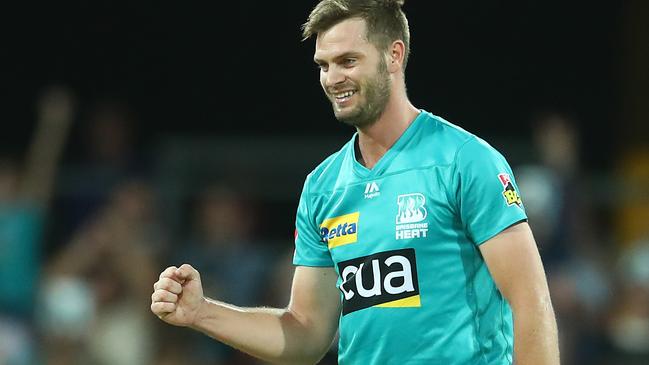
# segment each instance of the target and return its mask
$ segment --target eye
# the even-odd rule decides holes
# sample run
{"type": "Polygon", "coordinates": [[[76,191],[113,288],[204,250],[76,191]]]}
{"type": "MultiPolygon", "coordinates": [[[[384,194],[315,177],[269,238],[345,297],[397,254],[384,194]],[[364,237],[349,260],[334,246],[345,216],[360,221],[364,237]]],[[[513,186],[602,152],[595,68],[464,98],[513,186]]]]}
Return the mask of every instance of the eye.
{"type": "Polygon", "coordinates": [[[350,67],[354,66],[357,60],[354,58],[346,58],[345,60],[344,58],[343,65],[346,67],[350,67]]]}
{"type": "Polygon", "coordinates": [[[316,67],[321,71],[322,71],[326,72],[328,69],[328,65],[324,63],[319,63],[315,65],[317,66],[316,67]]]}

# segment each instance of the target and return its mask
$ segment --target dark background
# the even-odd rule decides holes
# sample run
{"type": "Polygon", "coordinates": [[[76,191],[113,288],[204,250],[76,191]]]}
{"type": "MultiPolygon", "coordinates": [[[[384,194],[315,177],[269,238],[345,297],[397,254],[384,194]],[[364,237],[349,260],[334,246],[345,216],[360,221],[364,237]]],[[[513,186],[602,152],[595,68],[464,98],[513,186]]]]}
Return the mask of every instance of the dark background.
{"type": "MultiPolygon", "coordinates": [[[[24,287],[22,301],[0,302],[0,364],[10,352],[35,359],[10,365],[122,364],[119,355],[143,356],[137,364],[258,365],[249,357],[192,332],[162,324],[148,309],[151,286],[164,266],[193,262],[206,279],[208,295],[240,305],[286,306],[292,271],[291,260],[295,213],[305,174],[349,139],[355,130],[336,121],[319,85],[312,40],[302,41],[300,28],[316,1],[254,1],[202,3],[159,1],[73,1],[5,5],[0,11],[1,100],[0,177],[0,292],[11,294],[24,287]],[[6,158],[17,165],[17,178],[29,177],[29,152],[38,130],[68,131],[53,115],[70,104],[71,131],[41,139],[41,152],[56,151],[55,141],[63,135],[63,155],[43,164],[54,168],[34,185],[53,189],[35,208],[23,195],[3,196],[6,158]],[[114,113],[107,129],[101,129],[101,113],[107,105],[114,113]],[[101,337],[115,329],[135,331],[133,336],[101,337]],[[58,94],[59,98],[44,109],[41,98],[58,94]],[[30,230],[11,236],[26,221],[30,230]],[[123,351],[135,339],[145,344],[123,351]],[[84,327],[102,318],[107,320],[97,327],[84,327]]],[[[560,331],[564,364],[648,364],[649,354],[649,222],[649,2],[644,0],[561,1],[557,0],[485,1],[408,1],[404,7],[412,35],[406,82],[412,103],[481,136],[505,155],[519,181],[522,195],[546,270],[560,331]],[[544,130],[548,123],[555,115],[566,129],[544,130]],[[566,165],[547,156],[564,150],[566,165]]],[[[336,364],[335,345],[320,364],[336,364]]]]}
{"type": "MultiPolygon", "coordinates": [[[[19,148],[28,137],[33,120],[32,105],[40,88],[52,82],[65,82],[75,90],[83,102],[102,97],[125,98],[137,113],[139,137],[145,144],[157,134],[193,134],[298,135],[307,134],[350,135],[352,130],[336,123],[319,87],[316,68],[312,64],[313,40],[301,42],[300,29],[312,2],[276,2],[260,1],[220,2],[211,5],[171,2],[113,2],[46,4],[37,13],[15,19],[9,38],[8,94],[5,114],[20,138],[4,133],[2,144],[19,148]]],[[[625,2],[621,1],[576,2],[554,1],[469,1],[437,2],[411,1],[406,3],[412,34],[412,54],[407,73],[408,92],[415,104],[450,120],[480,135],[527,136],[533,112],[554,108],[574,115],[584,135],[586,164],[598,167],[609,165],[622,136],[610,127],[621,122],[621,92],[623,87],[625,2]]]]}

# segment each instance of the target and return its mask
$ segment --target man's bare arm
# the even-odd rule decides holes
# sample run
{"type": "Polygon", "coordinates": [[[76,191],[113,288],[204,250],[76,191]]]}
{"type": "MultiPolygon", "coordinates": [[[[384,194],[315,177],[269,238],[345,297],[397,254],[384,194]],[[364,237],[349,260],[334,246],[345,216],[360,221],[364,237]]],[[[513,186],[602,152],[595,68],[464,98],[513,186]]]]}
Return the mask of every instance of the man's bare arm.
{"type": "Polygon", "coordinates": [[[74,96],[66,87],[54,86],[46,90],[39,100],[37,120],[34,136],[31,142],[26,159],[26,164],[21,183],[21,196],[46,209],[49,205],[53,191],[58,164],[68,137],[75,109],[75,103],[74,96]]]}
{"type": "Polygon", "coordinates": [[[296,267],[294,276],[290,301],[288,307],[283,309],[263,308],[242,308],[210,299],[204,298],[198,272],[188,265],[184,265],[179,268],[171,267],[163,272],[154,287],[151,310],[163,320],[174,325],[187,326],[260,359],[270,362],[279,362],[285,364],[313,364],[322,358],[332,343],[337,327],[340,310],[340,294],[335,285],[337,276],[333,268],[296,267]]]}
{"type": "Polygon", "coordinates": [[[520,223],[505,230],[498,235],[481,245],[480,249],[491,274],[501,292],[511,305],[514,319],[514,349],[515,363],[522,365],[532,364],[537,365],[559,365],[559,353],[557,328],[544,270],[536,244],[531,231],[527,223],[520,223]]]}

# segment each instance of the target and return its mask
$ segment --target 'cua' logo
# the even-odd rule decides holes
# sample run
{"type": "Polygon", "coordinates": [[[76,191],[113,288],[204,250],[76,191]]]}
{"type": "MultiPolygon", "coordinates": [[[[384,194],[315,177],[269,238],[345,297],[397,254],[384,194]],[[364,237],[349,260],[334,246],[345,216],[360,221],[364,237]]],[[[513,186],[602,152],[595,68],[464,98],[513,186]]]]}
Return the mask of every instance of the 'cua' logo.
{"type": "Polygon", "coordinates": [[[338,268],[342,281],[340,288],[343,294],[343,315],[359,310],[371,307],[421,307],[416,265],[415,250],[410,248],[383,252],[338,263],[338,268]]]}

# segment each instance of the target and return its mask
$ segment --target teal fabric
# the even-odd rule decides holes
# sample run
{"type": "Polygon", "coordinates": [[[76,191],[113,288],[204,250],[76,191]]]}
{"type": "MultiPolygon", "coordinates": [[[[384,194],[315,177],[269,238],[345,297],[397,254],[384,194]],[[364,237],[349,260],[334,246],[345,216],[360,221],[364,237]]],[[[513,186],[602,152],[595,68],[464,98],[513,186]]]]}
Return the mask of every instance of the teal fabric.
{"type": "Polygon", "coordinates": [[[0,297],[0,313],[7,313],[27,317],[31,315],[37,288],[40,262],[41,239],[43,228],[43,215],[41,210],[28,204],[16,204],[0,204],[0,278],[0,292],[5,294],[0,297]]]}
{"type": "Polygon", "coordinates": [[[512,364],[513,326],[510,307],[497,288],[479,251],[479,246],[509,226],[527,219],[512,172],[503,156],[481,139],[429,112],[422,111],[405,132],[371,170],[356,162],[354,146],[356,135],[338,152],[329,157],[307,176],[297,212],[294,264],[306,266],[334,266],[338,273],[338,286],[341,291],[342,309],[339,326],[339,364],[512,364]]]}

